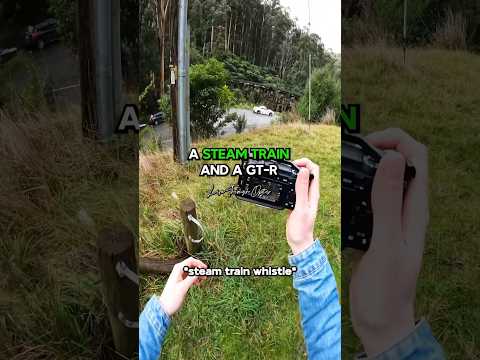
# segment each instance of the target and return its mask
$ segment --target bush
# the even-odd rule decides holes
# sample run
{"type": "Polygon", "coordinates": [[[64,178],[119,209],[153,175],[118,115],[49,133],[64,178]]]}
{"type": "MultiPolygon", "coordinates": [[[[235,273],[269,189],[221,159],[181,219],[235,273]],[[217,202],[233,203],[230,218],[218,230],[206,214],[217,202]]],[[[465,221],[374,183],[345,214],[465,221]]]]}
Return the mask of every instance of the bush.
{"type": "MultiPolygon", "coordinates": [[[[321,68],[313,72],[311,86],[312,90],[311,107],[311,118],[313,122],[319,122],[327,111],[327,109],[339,109],[341,102],[341,89],[340,74],[336,64],[330,63],[321,68]]],[[[299,105],[299,113],[304,119],[308,119],[309,108],[309,104],[308,81],[307,83],[304,95],[301,99],[299,105]]]]}
{"type": "Polygon", "coordinates": [[[238,115],[238,114],[234,112],[229,114],[225,117],[227,123],[233,123],[233,125],[236,131],[236,133],[241,133],[246,129],[247,121],[245,115],[238,115]]]}
{"type": "Polygon", "coordinates": [[[229,78],[229,74],[222,63],[213,58],[204,63],[191,66],[190,71],[190,98],[192,138],[208,138],[216,135],[218,130],[228,123],[228,119],[220,120],[223,116],[228,108],[234,103],[234,94],[226,85],[229,78]]]}
{"type": "Polygon", "coordinates": [[[151,80],[139,97],[140,116],[148,116],[150,114],[157,112],[158,107],[157,100],[155,93],[155,86],[154,79],[153,76],[151,80]]]}
{"type": "Polygon", "coordinates": [[[167,122],[171,122],[171,105],[170,96],[168,95],[163,95],[157,102],[159,111],[164,113],[165,114],[165,118],[167,122]]]}

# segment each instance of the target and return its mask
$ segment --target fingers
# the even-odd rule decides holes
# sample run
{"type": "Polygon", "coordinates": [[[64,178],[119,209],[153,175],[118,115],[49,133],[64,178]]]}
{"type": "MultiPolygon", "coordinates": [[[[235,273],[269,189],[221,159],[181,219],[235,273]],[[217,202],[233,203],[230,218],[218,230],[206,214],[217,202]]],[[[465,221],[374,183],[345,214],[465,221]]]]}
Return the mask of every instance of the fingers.
{"type": "Polygon", "coordinates": [[[308,207],[309,193],[309,170],[305,168],[301,168],[297,176],[296,183],[295,182],[296,201],[295,208],[304,208],[308,207]]]}
{"type": "Polygon", "coordinates": [[[308,200],[310,206],[316,210],[320,196],[319,185],[320,174],[320,170],[319,166],[307,158],[303,158],[292,162],[297,166],[301,168],[299,169],[306,168],[309,170],[309,174],[313,175],[313,180],[309,183],[308,200]]]}
{"type": "Polygon", "coordinates": [[[374,230],[371,247],[387,247],[391,249],[393,242],[401,238],[402,226],[403,191],[405,164],[405,158],[399,152],[387,151],[380,163],[376,173],[372,189],[372,203],[374,230]],[[378,244],[374,243],[378,240],[378,244]]]}
{"type": "Polygon", "coordinates": [[[382,149],[394,149],[401,153],[416,170],[415,178],[410,182],[405,197],[403,209],[403,228],[404,234],[409,243],[410,251],[418,255],[423,253],[423,249],[425,234],[429,219],[428,200],[428,150],[426,146],[418,142],[409,135],[400,129],[388,129],[383,131],[370,134],[365,138],[373,145],[382,149]]]}
{"type": "Polygon", "coordinates": [[[426,178],[426,172],[428,165],[428,159],[427,150],[425,146],[414,139],[401,129],[395,129],[391,128],[383,131],[373,133],[367,136],[366,135],[366,140],[375,146],[381,149],[392,149],[396,150],[402,154],[412,166],[416,167],[416,178],[426,178]]]}

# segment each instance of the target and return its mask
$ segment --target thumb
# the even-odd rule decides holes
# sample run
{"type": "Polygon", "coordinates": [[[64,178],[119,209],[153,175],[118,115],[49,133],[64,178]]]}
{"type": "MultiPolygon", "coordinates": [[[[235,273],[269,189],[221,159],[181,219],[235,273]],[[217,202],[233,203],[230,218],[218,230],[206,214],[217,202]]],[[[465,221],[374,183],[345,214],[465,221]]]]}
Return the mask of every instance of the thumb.
{"type": "Polygon", "coordinates": [[[391,249],[392,242],[401,238],[402,224],[403,191],[404,181],[405,159],[400,153],[393,151],[387,151],[383,157],[380,163],[375,176],[372,189],[373,230],[372,243],[372,247],[380,247],[386,249],[391,249]]]}

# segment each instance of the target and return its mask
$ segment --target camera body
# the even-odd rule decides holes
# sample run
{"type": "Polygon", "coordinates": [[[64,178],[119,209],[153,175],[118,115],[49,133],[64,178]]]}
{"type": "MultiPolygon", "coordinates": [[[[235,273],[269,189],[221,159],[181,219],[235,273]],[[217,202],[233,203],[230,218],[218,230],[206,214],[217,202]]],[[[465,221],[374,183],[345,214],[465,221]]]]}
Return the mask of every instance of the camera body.
{"type": "MultiPolygon", "coordinates": [[[[238,199],[254,203],[260,206],[279,210],[288,209],[294,209],[296,196],[295,191],[295,184],[297,176],[299,172],[299,168],[289,161],[269,160],[259,160],[249,159],[242,162],[242,175],[239,176],[238,181],[236,195],[238,199]],[[254,175],[248,175],[247,168],[260,167],[267,169],[271,169],[273,165],[277,168],[276,175],[269,171],[262,172],[254,175]]],[[[310,181],[314,176],[310,175],[310,181]]]]}
{"type": "MultiPolygon", "coordinates": [[[[369,247],[373,229],[373,216],[371,204],[371,195],[373,182],[378,166],[383,155],[383,151],[374,147],[369,144],[360,136],[342,133],[342,155],[341,174],[342,178],[341,187],[342,191],[341,198],[342,207],[341,212],[342,240],[341,238],[342,250],[346,248],[352,248],[364,251],[367,251],[369,247]]],[[[415,168],[407,164],[405,172],[404,189],[407,188],[409,181],[415,177],[415,168]]]]}

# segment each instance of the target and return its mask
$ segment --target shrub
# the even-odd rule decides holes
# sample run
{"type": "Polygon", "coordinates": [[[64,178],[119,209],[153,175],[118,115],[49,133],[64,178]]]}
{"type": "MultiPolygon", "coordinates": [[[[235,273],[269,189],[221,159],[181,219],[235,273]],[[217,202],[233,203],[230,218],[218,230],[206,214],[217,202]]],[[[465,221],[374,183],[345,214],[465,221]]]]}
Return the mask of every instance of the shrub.
{"type": "Polygon", "coordinates": [[[164,113],[166,121],[171,122],[171,105],[170,96],[168,95],[164,95],[160,97],[157,102],[159,111],[164,113]]]}
{"type": "MultiPolygon", "coordinates": [[[[339,109],[341,102],[341,91],[340,74],[335,64],[329,63],[322,68],[315,71],[312,76],[311,86],[312,90],[311,107],[311,118],[313,122],[319,122],[327,111],[329,109],[339,109]]],[[[304,119],[308,119],[309,108],[309,104],[308,81],[307,83],[304,95],[301,99],[299,105],[299,113],[304,119]]]]}
{"type": "Polygon", "coordinates": [[[204,63],[191,66],[190,71],[190,96],[191,122],[192,136],[195,138],[208,138],[216,135],[218,130],[228,123],[228,119],[220,120],[226,112],[227,108],[233,104],[235,98],[233,93],[226,84],[229,78],[229,74],[222,63],[213,58],[204,63]]]}
{"type": "Polygon", "coordinates": [[[236,131],[236,133],[241,133],[246,129],[247,121],[245,115],[239,115],[236,113],[229,113],[225,118],[228,123],[233,123],[233,125],[236,131]]]}
{"type": "Polygon", "coordinates": [[[143,116],[148,116],[150,114],[157,112],[158,105],[155,93],[155,84],[153,76],[152,77],[150,83],[146,86],[142,93],[139,95],[139,99],[140,115],[143,116]]]}

